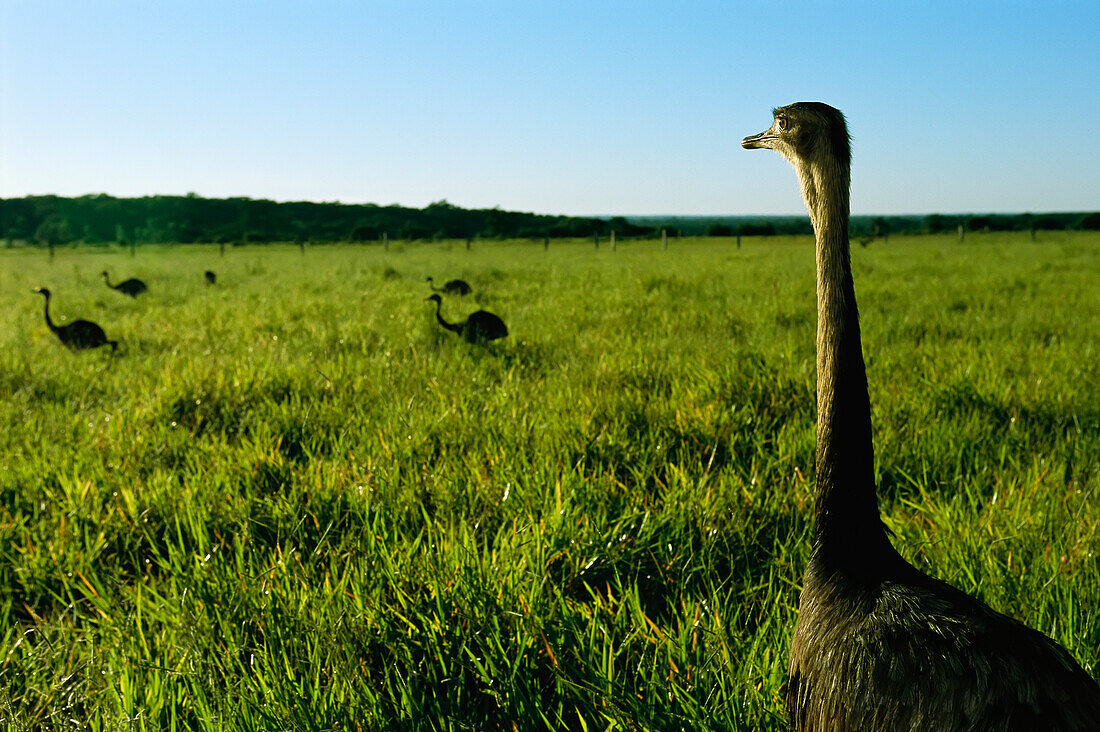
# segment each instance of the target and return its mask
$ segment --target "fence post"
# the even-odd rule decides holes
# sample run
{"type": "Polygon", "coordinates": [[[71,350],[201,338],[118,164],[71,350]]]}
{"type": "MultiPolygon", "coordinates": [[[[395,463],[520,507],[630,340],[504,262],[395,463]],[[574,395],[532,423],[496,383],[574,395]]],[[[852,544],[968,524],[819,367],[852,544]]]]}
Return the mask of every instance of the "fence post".
{"type": "Polygon", "coordinates": [[[663,250],[668,250],[668,242],[667,229],[661,229],[661,234],[662,246],[663,250]]]}
{"type": "Polygon", "coordinates": [[[614,251],[616,250],[616,233],[613,229],[610,234],[610,240],[611,250],[614,251]]]}

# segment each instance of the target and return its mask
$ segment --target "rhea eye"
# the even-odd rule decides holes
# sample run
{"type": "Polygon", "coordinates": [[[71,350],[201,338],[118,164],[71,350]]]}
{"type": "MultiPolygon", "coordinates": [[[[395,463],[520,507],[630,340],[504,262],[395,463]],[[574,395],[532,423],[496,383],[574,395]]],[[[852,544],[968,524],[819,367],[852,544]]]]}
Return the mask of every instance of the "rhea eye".
{"type": "Polygon", "coordinates": [[[788,126],[788,122],[787,118],[783,117],[779,117],[777,120],[778,127],[782,130],[786,130],[788,126]]]}

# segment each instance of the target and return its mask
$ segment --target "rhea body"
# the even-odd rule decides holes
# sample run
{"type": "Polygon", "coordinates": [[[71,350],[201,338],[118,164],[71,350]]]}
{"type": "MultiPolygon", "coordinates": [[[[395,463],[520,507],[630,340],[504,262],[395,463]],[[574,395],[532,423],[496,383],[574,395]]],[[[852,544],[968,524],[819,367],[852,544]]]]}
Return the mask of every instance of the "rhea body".
{"type": "Polygon", "coordinates": [[[435,292],[464,296],[472,292],[472,288],[466,281],[459,279],[455,279],[447,281],[442,288],[437,288],[434,284],[433,277],[427,277],[426,279],[431,289],[435,292]]]}
{"type": "Polygon", "coordinates": [[[138,295],[147,291],[147,286],[142,280],[134,278],[127,279],[113,286],[110,281],[108,271],[104,270],[101,274],[104,279],[107,286],[134,298],[138,295]]]}
{"type": "Polygon", "coordinates": [[[216,273],[210,270],[206,270],[204,273],[204,278],[207,285],[216,285],[216,273]]]}
{"type": "Polygon", "coordinates": [[[436,309],[435,313],[438,323],[444,328],[459,334],[466,340],[470,342],[484,342],[502,338],[508,335],[507,327],[501,319],[494,314],[484,310],[479,310],[471,314],[466,320],[459,323],[449,323],[442,316],[440,311],[442,299],[439,294],[434,294],[425,299],[435,303],[436,309]]]}
{"type": "Polygon", "coordinates": [[[775,109],[772,128],[743,140],[743,148],[772,148],[794,165],[816,236],[817,330],[817,423],[815,520],[811,556],[804,574],[798,618],[790,650],[787,709],[796,730],[1015,730],[1022,729],[1095,730],[1100,722],[1100,688],[1066,650],[1046,636],[910,565],[892,546],[877,507],[869,399],[849,250],[850,143],[844,116],[823,103],[803,102],[775,109]]]}
{"type": "Polygon", "coordinates": [[[117,350],[117,341],[108,340],[104,331],[98,324],[87,320],[79,319],[67,324],[59,326],[53,322],[49,312],[49,305],[51,294],[50,289],[39,287],[33,291],[44,296],[44,313],[47,326],[59,339],[66,346],[74,350],[91,349],[110,344],[112,351],[117,350]]]}

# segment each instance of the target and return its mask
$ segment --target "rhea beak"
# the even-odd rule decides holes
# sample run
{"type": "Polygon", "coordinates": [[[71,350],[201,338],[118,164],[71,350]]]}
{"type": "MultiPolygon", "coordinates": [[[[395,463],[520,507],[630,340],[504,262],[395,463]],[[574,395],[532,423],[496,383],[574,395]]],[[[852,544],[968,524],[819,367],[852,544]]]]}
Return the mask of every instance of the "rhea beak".
{"type": "Polygon", "coordinates": [[[778,138],[770,129],[755,135],[747,137],[742,140],[741,144],[744,149],[754,149],[765,148],[770,149],[773,147],[771,143],[778,138]]]}

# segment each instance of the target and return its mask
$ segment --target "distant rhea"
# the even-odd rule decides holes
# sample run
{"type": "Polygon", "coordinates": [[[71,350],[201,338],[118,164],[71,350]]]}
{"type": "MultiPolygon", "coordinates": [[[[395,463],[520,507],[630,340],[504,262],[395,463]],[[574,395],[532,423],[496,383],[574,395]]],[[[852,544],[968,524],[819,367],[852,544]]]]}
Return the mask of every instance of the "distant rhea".
{"type": "Polygon", "coordinates": [[[770,129],[742,140],[742,147],[774,149],[795,167],[816,236],[817,290],[817,426],[815,518],[810,559],[804,574],[798,619],[791,645],[786,702],[791,725],[799,731],[898,730],[1095,730],[1100,726],[1100,687],[1064,648],[1039,632],[912,566],[893,548],[877,507],[870,405],[850,259],[849,230],[850,141],[844,116],[833,107],[817,102],[803,102],[776,109],[770,129]]]}
{"type": "Polygon", "coordinates": [[[101,273],[107,286],[134,298],[138,295],[147,291],[147,286],[142,280],[134,278],[127,279],[113,286],[110,281],[108,271],[105,270],[101,273]]]}
{"type": "Polygon", "coordinates": [[[113,351],[117,350],[117,341],[108,340],[104,331],[98,324],[87,320],[79,319],[65,325],[59,326],[52,321],[49,311],[49,305],[51,293],[47,288],[40,287],[32,290],[45,298],[44,313],[47,326],[59,339],[66,346],[74,350],[97,348],[104,345],[110,345],[113,351]]]}
{"type": "Polygon", "coordinates": [[[206,270],[204,273],[204,277],[207,285],[216,285],[216,274],[210,270],[206,270]]]}
{"type": "Polygon", "coordinates": [[[467,341],[473,343],[490,341],[502,338],[508,335],[507,327],[499,317],[485,310],[479,310],[471,314],[466,320],[459,323],[448,323],[440,314],[441,300],[440,294],[433,294],[425,299],[436,303],[436,319],[443,328],[459,334],[467,341]]]}
{"type": "Polygon", "coordinates": [[[439,288],[435,287],[432,277],[427,277],[426,279],[431,289],[435,292],[439,292],[447,294],[464,296],[472,292],[472,288],[466,281],[459,279],[454,279],[446,282],[443,287],[439,288]]]}

